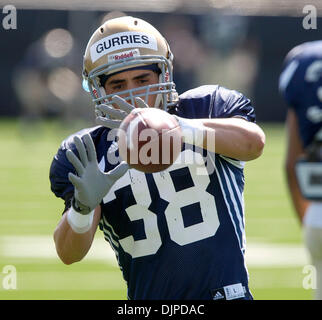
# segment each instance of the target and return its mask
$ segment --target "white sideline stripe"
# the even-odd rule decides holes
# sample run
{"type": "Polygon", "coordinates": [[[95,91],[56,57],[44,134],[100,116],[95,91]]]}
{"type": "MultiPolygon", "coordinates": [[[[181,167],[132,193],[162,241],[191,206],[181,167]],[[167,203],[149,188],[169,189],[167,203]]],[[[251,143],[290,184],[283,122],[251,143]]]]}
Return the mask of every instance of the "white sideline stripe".
{"type": "MultiPolygon", "coordinates": [[[[58,258],[55,247],[53,238],[49,236],[37,235],[39,236],[4,236],[0,237],[0,256],[11,258],[32,258],[45,259],[52,258],[56,259],[58,258]]],[[[117,265],[115,254],[108,243],[103,239],[99,238],[95,238],[91,248],[85,258],[87,260],[96,260],[108,262],[112,263],[117,265]]]]}
{"type": "Polygon", "coordinates": [[[247,243],[246,248],[246,263],[248,267],[295,267],[304,266],[310,264],[310,261],[308,253],[306,249],[303,245],[291,244],[282,244],[260,243],[247,243]]]}
{"type": "MultiPolygon", "coordinates": [[[[304,266],[310,263],[308,253],[303,245],[293,244],[276,244],[255,242],[257,243],[247,242],[246,251],[246,263],[248,267],[291,267],[304,266]]],[[[58,259],[57,255],[52,237],[48,236],[39,235],[37,236],[0,236],[0,257],[5,258],[28,258],[47,259],[51,258],[58,259]]],[[[88,261],[98,261],[107,262],[117,266],[117,261],[114,253],[109,244],[102,238],[96,237],[90,250],[85,259],[88,261]]]]}

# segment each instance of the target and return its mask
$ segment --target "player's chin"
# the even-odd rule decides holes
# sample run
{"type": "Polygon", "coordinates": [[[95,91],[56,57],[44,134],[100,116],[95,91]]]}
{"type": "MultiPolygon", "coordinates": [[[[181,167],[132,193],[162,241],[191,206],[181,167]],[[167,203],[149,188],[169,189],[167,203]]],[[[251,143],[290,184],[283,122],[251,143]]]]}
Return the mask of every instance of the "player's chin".
{"type": "MultiPolygon", "coordinates": [[[[155,94],[150,94],[148,97],[147,102],[145,98],[146,97],[141,97],[142,100],[146,102],[146,104],[150,107],[154,107],[156,102],[157,95],[155,94]]],[[[136,107],[138,107],[137,105],[136,107]]]]}

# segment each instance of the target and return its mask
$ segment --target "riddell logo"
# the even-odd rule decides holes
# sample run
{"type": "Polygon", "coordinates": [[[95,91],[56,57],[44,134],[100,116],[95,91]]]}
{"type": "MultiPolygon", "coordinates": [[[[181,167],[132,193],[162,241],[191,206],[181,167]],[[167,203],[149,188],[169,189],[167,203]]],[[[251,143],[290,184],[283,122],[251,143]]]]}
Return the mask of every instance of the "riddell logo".
{"type": "Polygon", "coordinates": [[[135,56],[133,54],[133,52],[131,52],[127,54],[121,54],[120,56],[116,55],[115,55],[114,59],[117,60],[128,58],[135,56]]]}
{"type": "Polygon", "coordinates": [[[138,49],[133,49],[135,50],[126,51],[111,55],[108,56],[108,62],[113,62],[118,61],[135,57],[140,55],[140,53],[138,49]]]}

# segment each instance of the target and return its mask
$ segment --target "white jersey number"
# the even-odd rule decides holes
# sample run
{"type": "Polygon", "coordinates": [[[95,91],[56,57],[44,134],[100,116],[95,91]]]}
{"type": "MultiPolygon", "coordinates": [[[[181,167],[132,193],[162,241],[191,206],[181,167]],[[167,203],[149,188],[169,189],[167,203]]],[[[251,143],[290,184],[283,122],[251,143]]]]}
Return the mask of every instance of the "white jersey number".
{"type": "Polygon", "coordinates": [[[154,178],[159,190],[161,198],[169,202],[169,204],[165,210],[165,214],[170,234],[171,239],[178,244],[182,246],[191,243],[213,236],[216,232],[219,226],[219,222],[214,197],[207,192],[206,189],[210,181],[208,175],[201,175],[197,176],[195,173],[195,169],[191,169],[190,173],[194,186],[180,191],[176,192],[169,172],[165,172],[163,178],[159,175],[155,175],[154,178]],[[202,221],[193,225],[185,227],[183,218],[182,209],[190,205],[195,205],[196,211],[194,214],[202,217],[202,221]]]}
{"type": "MultiPolygon", "coordinates": [[[[174,242],[181,246],[211,237],[215,234],[219,226],[219,221],[216,207],[214,197],[206,191],[208,185],[210,180],[208,175],[196,175],[194,166],[183,165],[176,168],[172,171],[165,171],[161,174],[154,174],[153,177],[159,192],[161,198],[169,203],[165,211],[165,215],[169,231],[170,237],[174,242]],[[183,168],[189,170],[193,185],[176,191],[170,173],[183,168]],[[186,227],[184,224],[183,212],[185,208],[193,205],[195,212],[194,212],[199,222],[186,227]]],[[[155,254],[161,246],[162,242],[157,222],[157,217],[155,213],[151,212],[148,208],[152,201],[149,191],[147,182],[144,174],[136,172],[140,177],[140,185],[139,192],[134,186],[132,189],[136,203],[125,210],[131,221],[139,220],[143,220],[146,238],[141,240],[134,240],[133,235],[119,240],[123,249],[134,258],[155,254]]],[[[190,150],[186,150],[185,153],[194,153],[190,150]]]]}

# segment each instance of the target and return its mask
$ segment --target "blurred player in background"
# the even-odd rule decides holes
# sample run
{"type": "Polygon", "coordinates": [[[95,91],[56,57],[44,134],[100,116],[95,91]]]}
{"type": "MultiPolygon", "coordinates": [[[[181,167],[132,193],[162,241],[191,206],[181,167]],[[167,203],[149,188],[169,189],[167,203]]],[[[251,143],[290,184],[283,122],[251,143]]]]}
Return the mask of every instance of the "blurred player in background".
{"type": "Polygon", "coordinates": [[[240,93],[215,85],[203,86],[189,91],[179,96],[175,89],[172,72],[172,55],[168,43],[154,27],[140,19],[126,16],[108,20],[94,32],[87,46],[84,57],[84,87],[91,92],[96,108],[98,126],[82,130],[63,141],[51,165],[50,176],[52,192],[65,201],[64,213],[54,233],[54,238],[57,252],[63,263],[70,264],[81,260],[89,251],[98,225],[113,249],[127,285],[129,299],[253,299],[248,287],[248,274],[245,262],[245,226],[243,197],[244,179],[243,170],[245,161],[256,159],[261,155],[265,141],[265,134],[255,123],[255,113],[250,101],[240,93]],[[118,158],[118,145],[109,135],[135,107],[151,107],[160,108],[174,115],[182,128],[191,133],[183,136],[184,144],[178,160],[165,171],[148,174],[129,168],[127,164],[111,161],[118,158]],[[206,132],[216,133],[212,146],[205,143],[206,132]],[[203,168],[203,174],[198,173],[198,169],[203,168]]]}
{"type": "Polygon", "coordinates": [[[304,228],[305,242],[317,272],[317,282],[316,299],[322,299],[322,41],[315,41],[302,44],[292,49],[285,58],[284,67],[279,80],[279,88],[289,106],[287,117],[287,124],[288,142],[286,164],[287,179],[293,203],[298,216],[304,228]]]}

